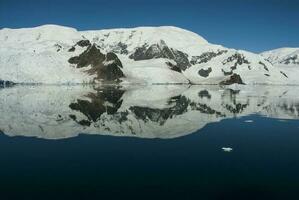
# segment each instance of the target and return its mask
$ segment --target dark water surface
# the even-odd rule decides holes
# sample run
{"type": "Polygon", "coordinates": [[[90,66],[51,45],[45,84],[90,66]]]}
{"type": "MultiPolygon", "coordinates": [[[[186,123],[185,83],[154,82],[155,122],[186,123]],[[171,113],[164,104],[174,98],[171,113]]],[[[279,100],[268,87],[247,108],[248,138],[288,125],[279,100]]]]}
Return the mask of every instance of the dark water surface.
{"type": "Polygon", "coordinates": [[[0,124],[0,189],[1,199],[299,199],[299,100],[293,88],[280,88],[275,90],[266,88],[244,89],[194,88],[188,93],[187,89],[164,90],[128,89],[98,89],[86,92],[87,89],[80,89],[73,95],[76,89],[38,88],[10,88],[0,90],[1,111],[0,124]],[[232,152],[224,152],[221,147],[232,147],[232,152]]]}

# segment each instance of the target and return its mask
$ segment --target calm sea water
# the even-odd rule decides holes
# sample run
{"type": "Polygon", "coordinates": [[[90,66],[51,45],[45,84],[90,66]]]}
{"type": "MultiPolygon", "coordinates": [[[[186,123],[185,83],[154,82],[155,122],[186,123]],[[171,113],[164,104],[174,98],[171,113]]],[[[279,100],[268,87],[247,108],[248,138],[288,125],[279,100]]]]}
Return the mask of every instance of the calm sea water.
{"type": "Polygon", "coordinates": [[[299,192],[299,87],[262,86],[235,88],[222,88],[214,86],[199,86],[165,85],[163,86],[92,87],[72,86],[20,86],[0,89],[1,114],[0,119],[0,199],[176,199],[298,199],[299,192]],[[223,151],[222,147],[233,148],[230,152],[223,151]]]}

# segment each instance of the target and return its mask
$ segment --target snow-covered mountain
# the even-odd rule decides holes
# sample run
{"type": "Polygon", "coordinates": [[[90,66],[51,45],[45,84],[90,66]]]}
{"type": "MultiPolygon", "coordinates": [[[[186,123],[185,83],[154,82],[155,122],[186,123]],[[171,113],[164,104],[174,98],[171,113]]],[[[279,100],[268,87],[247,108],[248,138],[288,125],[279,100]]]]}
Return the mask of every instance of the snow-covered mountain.
{"type": "Polygon", "coordinates": [[[278,48],[280,49],[276,49],[268,51],[262,52],[261,55],[273,64],[276,65],[282,64],[283,65],[299,65],[299,48],[278,48]]]}
{"type": "Polygon", "coordinates": [[[289,86],[236,86],[239,88],[226,88],[218,86],[204,85],[199,86],[179,85],[156,85],[143,87],[132,85],[124,87],[114,86],[94,88],[90,85],[86,86],[79,85],[75,86],[26,86],[18,85],[13,87],[0,89],[0,110],[1,114],[0,121],[0,132],[12,136],[20,136],[35,137],[47,139],[58,139],[74,137],[80,134],[86,134],[120,136],[125,136],[145,138],[173,138],[183,136],[197,131],[210,123],[230,118],[239,117],[255,114],[261,114],[272,118],[291,119],[299,119],[299,101],[298,97],[299,87],[289,86]]]}
{"type": "Polygon", "coordinates": [[[299,48],[278,48],[280,49],[276,49],[268,51],[262,52],[260,55],[270,62],[279,70],[285,73],[285,74],[288,78],[288,84],[298,84],[299,80],[298,76],[299,74],[299,48]]]}
{"type": "Polygon", "coordinates": [[[51,84],[74,83],[91,83],[105,81],[128,83],[182,83],[205,84],[285,84],[294,83],[294,79],[289,80],[285,71],[275,67],[261,56],[246,51],[230,49],[221,46],[208,43],[204,38],[192,32],[180,28],[167,26],[161,27],[145,27],[122,29],[115,29],[92,31],[77,31],[76,29],[54,25],[45,25],[34,28],[10,29],[5,28],[0,31],[0,80],[18,83],[46,83],[51,84]]]}

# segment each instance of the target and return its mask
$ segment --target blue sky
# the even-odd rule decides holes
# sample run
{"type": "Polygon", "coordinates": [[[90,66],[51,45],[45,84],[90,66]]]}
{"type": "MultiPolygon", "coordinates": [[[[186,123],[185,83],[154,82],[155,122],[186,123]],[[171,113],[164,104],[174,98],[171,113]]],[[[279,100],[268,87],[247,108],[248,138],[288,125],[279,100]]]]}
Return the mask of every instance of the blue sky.
{"type": "Polygon", "coordinates": [[[46,24],[56,24],[74,27],[81,30],[125,27],[148,26],[171,25],[188,29],[199,34],[212,43],[220,44],[228,47],[258,52],[265,50],[282,47],[299,47],[299,0],[196,0],[146,0],[148,1],[136,0],[86,0],[82,1],[70,0],[28,0],[24,1],[18,0],[0,0],[0,28],[9,27],[9,28],[30,27],[46,24]]]}

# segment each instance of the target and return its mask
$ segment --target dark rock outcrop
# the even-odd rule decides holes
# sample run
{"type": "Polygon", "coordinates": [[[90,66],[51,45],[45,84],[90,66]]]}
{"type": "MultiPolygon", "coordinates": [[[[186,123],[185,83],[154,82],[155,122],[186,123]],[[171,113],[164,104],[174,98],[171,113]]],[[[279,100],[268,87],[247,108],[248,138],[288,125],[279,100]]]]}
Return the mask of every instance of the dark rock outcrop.
{"type": "Polygon", "coordinates": [[[233,74],[229,77],[230,78],[221,82],[220,81],[220,85],[229,85],[237,83],[238,84],[244,84],[243,80],[241,79],[240,75],[233,73],[235,74],[233,74]]]}
{"type": "MultiPolygon", "coordinates": [[[[228,63],[232,63],[232,66],[231,66],[229,71],[226,71],[222,69],[222,71],[225,76],[229,76],[234,74],[234,70],[236,70],[238,65],[247,64],[250,64],[250,62],[246,59],[244,55],[239,53],[236,53],[234,54],[223,61],[222,62],[223,66],[224,65],[228,63]]],[[[251,70],[251,67],[248,65],[248,69],[251,70]]]]}
{"type": "Polygon", "coordinates": [[[191,66],[187,54],[181,51],[173,49],[174,48],[169,48],[163,40],[161,40],[159,44],[154,44],[150,46],[149,47],[146,43],[141,47],[137,48],[134,53],[129,56],[130,59],[134,59],[135,61],[142,60],[146,60],[156,58],[167,58],[173,60],[177,63],[178,68],[180,68],[180,70],[184,70],[191,66]]]}
{"type": "Polygon", "coordinates": [[[55,44],[54,47],[55,47],[57,52],[59,52],[62,48],[62,46],[58,44],[55,44]]]}
{"type": "Polygon", "coordinates": [[[106,55],[101,53],[101,51],[97,48],[95,44],[91,46],[90,46],[82,53],[78,56],[72,57],[67,61],[71,64],[75,64],[77,68],[82,68],[86,67],[91,66],[91,68],[85,71],[89,74],[92,75],[96,74],[97,76],[96,80],[111,81],[119,81],[120,78],[124,77],[124,75],[121,69],[122,68],[122,64],[120,60],[118,59],[117,55],[113,53],[109,53],[106,55]]]}
{"type": "Polygon", "coordinates": [[[74,52],[76,50],[75,46],[77,46],[77,45],[81,47],[90,47],[91,45],[90,41],[88,40],[81,40],[79,41],[73,46],[69,49],[67,50],[70,52],[74,52]]]}
{"type": "Polygon", "coordinates": [[[14,82],[2,80],[0,78],[0,88],[9,87],[13,86],[16,84],[14,82]]]}
{"type": "Polygon", "coordinates": [[[287,78],[289,77],[284,73],[285,72],[280,71],[281,74],[287,78]]]}
{"type": "Polygon", "coordinates": [[[262,62],[260,60],[259,64],[263,66],[266,71],[270,71],[269,70],[266,65],[262,62]]]}
{"type": "Polygon", "coordinates": [[[282,64],[299,64],[299,59],[298,55],[293,55],[295,56],[291,56],[287,58],[280,62],[282,64]]]}
{"type": "Polygon", "coordinates": [[[200,69],[198,72],[199,75],[203,77],[208,77],[211,72],[212,72],[212,68],[210,66],[209,68],[205,70],[206,69],[200,69]]]}
{"type": "Polygon", "coordinates": [[[233,66],[236,67],[238,65],[240,65],[244,63],[246,64],[250,64],[250,62],[246,59],[244,55],[239,53],[236,53],[234,54],[226,59],[227,60],[225,60],[221,63],[225,64],[235,61],[235,65],[233,66]]]}
{"type": "Polygon", "coordinates": [[[67,51],[71,52],[74,52],[75,51],[75,47],[74,46],[72,47],[67,51]]]}
{"type": "Polygon", "coordinates": [[[128,48],[127,44],[120,42],[117,44],[118,45],[114,47],[110,50],[115,53],[127,55],[128,53],[127,46],[128,48]]]}
{"type": "Polygon", "coordinates": [[[200,98],[204,98],[211,99],[211,96],[207,90],[201,90],[198,94],[198,95],[200,98]]]}
{"type": "Polygon", "coordinates": [[[181,73],[182,71],[178,66],[173,64],[174,63],[168,62],[165,63],[170,67],[168,68],[174,71],[178,71],[177,72],[181,73]]]}
{"type": "Polygon", "coordinates": [[[77,42],[76,45],[81,46],[79,47],[84,47],[91,46],[91,44],[89,40],[81,40],[77,42]]]}
{"type": "Polygon", "coordinates": [[[239,65],[246,64],[250,64],[250,62],[245,58],[243,54],[236,53],[234,54],[226,59],[227,60],[225,60],[221,63],[224,64],[224,65],[228,63],[234,62],[233,66],[229,67],[231,68],[231,74],[235,69],[236,71],[237,66],[239,65]]]}
{"type": "Polygon", "coordinates": [[[202,54],[199,56],[192,56],[192,58],[190,62],[193,65],[197,64],[206,63],[214,58],[227,52],[227,50],[220,50],[217,52],[206,52],[202,54]]]}

